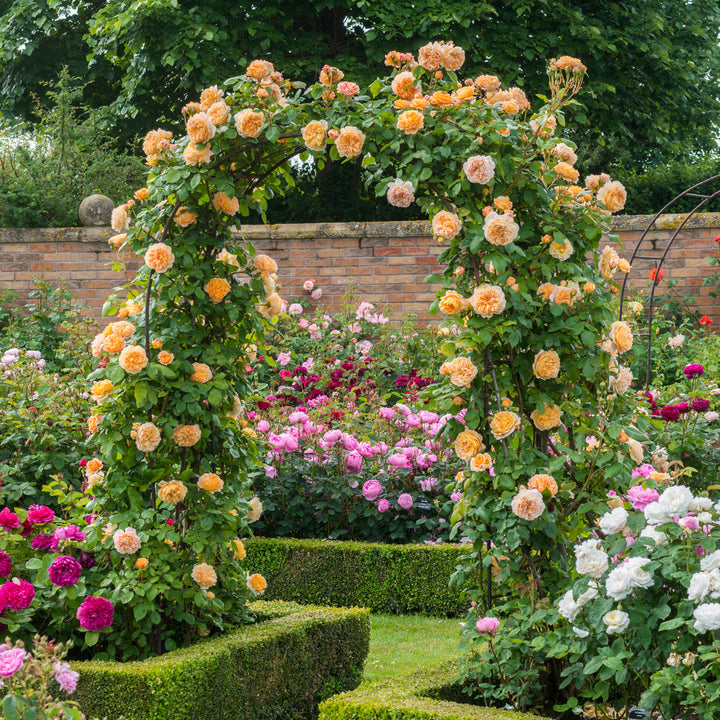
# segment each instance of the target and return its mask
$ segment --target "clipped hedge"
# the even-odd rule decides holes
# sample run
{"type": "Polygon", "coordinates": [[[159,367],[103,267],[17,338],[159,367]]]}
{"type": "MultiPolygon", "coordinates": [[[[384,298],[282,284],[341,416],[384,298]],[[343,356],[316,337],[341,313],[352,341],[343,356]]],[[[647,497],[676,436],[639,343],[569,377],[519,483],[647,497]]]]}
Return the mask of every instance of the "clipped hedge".
{"type": "Polygon", "coordinates": [[[320,704],[319,720],[550,720],[543,716],[478,706],[442,698],[459,695],[450,686],[459,674],[456,663],[447,663],[437,667],[423,669],[411,675],[398,679],[364,684],[356,690],[333,697],[320,704]]]}
{"type": "Polygon", "coordinates": [[[317,717],[318,702],[333,695],[358,686],[369,647],[369,612],[360,608],[347,609],[298,606],[293,603],[262,603],[251,606],[262,619],[257,623],[142,662],[119,663],[94,661],[72,663],[80,673],[80,681],[73,697],[88,716],[124,717],[128,720],[197,720],[202,717],[217,720],[302,720],[317,717]]]}
{"type": "Polygon", "coordinates": [[[418,614],[432,616],[456,616],[465,614],[468,604],[460,598],[460,590],[447,586],[461,554],[469,549],[453,545],[393,545],[357,542],[274,538],[255,538],[245,543],[257,572],[268,578],[268,599],[280,599],[305,603],[339,606],[356,605],[370,608],[373,612],[388,614],[418,614]]]}

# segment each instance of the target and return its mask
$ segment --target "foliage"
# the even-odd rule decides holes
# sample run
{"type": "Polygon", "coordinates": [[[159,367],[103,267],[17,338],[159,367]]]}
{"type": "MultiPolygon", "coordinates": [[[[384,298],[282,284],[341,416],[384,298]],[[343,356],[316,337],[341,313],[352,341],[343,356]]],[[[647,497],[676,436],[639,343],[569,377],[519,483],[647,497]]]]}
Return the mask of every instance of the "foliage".
{"type": "Polygon", "coordinates": [[[0,433],[0,494],[8,506],[52,503],[51,495],[41,489],[54,477],[64,478],[79,489],[81,481],[79,463],[85,451],[85,433],[84,422],[87,411],[86,389],[83,381],[64,377],[43,368],[44,363],[38,352],[18,350],[17,356],[8,349],[0,361],[3,371],[0,375],[0,398],[2,402],[0,433]]]}
{"type": "Polygon", "coordinates": [[[82,87],[63,70],[54,84],[48,83],[46,105],[37,107],[38,119],[36,125],[24,132],[10,132],[0,136],[0,227],[53,227],[76,226],[78,222],[78,208],[83,198],[95,193],[107,195],[116,201],[127,196],[142,182],[145,172],[140,159],[119,151],[117,144],[98,125],[97,112],[81,103],[82,87]]]}
{"type": "Polygon", "coordinates": [[[613,704],[615,708],[626,707],[638,700],[648,710],[657,710],[666,718],[692,713],[701,720],[712,720],[720,693],[716,667],[720,654],[715,633],[720,627],[717,602],[720,559],[717,525],[718,506],[706,495],[695,495],[683,484],[668,487],[649,478],[628,491],[626,498],[615,498],[610,510],[599,520],[603,536],[576,547],[577,565],[574,581],[559,604],[559,611],[574,627],[551,638],[553,656],[567,656],[570,662],[564,674],[583,700],[613,704]],[[596,553],[601,560],[580,565],[589,553],[596,553]]]}
{"type": "Polygon", "coordinates": [[[451,545],[385,545],[377,543],[344,542],[321,540],[299,540],[291,538],[258,538],[247,541],[247,547],[259,569],[269,579],[268,597],[305,603],[368,607],[374,612],[390,614],[414,614],[430,616],[457,616],[464,611],[466,604],[457,589],[448,587],[448,581],[456,566],[459,557],[464,551],[462,547],[451,545]]]}
{"type": "Polygon", "coordinates": [[[300,607],[291,603],[254,603],[253,610],[265,621],[228,632],[222,637],[201,641],[193,646],[139,663],[82,662],[74,664],[82,673],[76,696],[86,712],[115,716],[119,711],[136,720],[154,720],[165,717],[181,720],[201,717],[216,720],[240,720],[260,718],[274,720],[290,717],[309,720],[316,716],[318,702],[336,693],[356,687],[361,679],[363,663],[368,651],[370,628],[368,611],[364,609],[300,607]]]}
{"type": "Polygon", "coordinates": [[[546,716],[522,713],[500,709],[489,709],[461,702],[452,686],[459,670],[455,663],[444,663],[438,666],[423,669],[406,677],[362,685],[357,690],[333,697],[321,703],[319,720],[389,720],[400,717],[404,720],[427,720],[431,718],[441,720],[445,718],[449,720],[549,720],[546,716]]]}
{"type": "Polygon", "coordinates": [[[435,36],[450,35],[463,47],[482,47],[482,54],[470,60],[467,74],[495,72],[509,85],[519,84],[531,94],[541,91],[546,58],[568,53],[583,57],[589,68],[587,95],[575,116],[574,139],[593,151],[585,160],[591,171],[619,161],[628,167],[654,160],[658,166],[672,156],[689,158],[693,150],[711,148],[717,105],[718,50],[714,29],[718,24],[718,5],[712,0],[695,0],[691,3],[644,2],[642,8],[630,3],[597,2],[580,6],[567,0],[512,0],[508,2],[463,0],[449,5],[432,0],[415,3],[412,12],[398,2],[327,0],[321,7],[308,1],[293,4],[292,12],[279,3],[264,3],[262,11],[228,2],[205,5],[175,0],[139,4],[124,0],[101,3],[91,0],[58,5],[31,0],[14,0],[5,3],[0,21],[0,67],[4,78],[5,111],[28,117],[33,109],[30,98],[42,92],[41,84],[49,69],[58,72],[58,57],[88,84],[87,102],[97,109],[109,103],[106,119],[127,138],[142,131],[164,111],[163,121],[174,120],[187,97],[256,57],[270,60],[300,81],[313,82],[326,61],[343,67],[352,80],[365,85],[375,79],[389,44],[402,51],[413,50],[435,36]]]}

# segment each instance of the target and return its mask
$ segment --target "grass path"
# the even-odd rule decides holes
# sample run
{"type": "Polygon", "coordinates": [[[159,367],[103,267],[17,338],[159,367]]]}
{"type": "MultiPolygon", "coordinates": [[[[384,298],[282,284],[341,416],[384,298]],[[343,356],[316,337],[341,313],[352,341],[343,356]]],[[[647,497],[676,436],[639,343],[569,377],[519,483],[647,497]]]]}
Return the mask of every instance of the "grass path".
{"type": "Polygon", "coordinates": [[[460,637],[459,619],[442,619],[419,616],[394,616],[371,614],[370,648],[363,676],[364,683],[393,678],[410,673],[419,668],[457,657],[460,637]]]}

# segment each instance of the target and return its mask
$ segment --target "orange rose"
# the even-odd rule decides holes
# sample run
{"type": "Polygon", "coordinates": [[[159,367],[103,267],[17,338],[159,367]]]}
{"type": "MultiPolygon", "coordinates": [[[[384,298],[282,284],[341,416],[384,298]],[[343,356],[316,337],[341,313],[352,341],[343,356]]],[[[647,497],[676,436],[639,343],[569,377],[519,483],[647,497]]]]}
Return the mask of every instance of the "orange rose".
{"type": "Polygon", "coordinates": [[[457,99],[461,101],[467,101],[473,99],[475,95],[475,90],[474,86],[470,85],[471,86],[464,86],[456,91],[456,95],[457,99]]]}
{"type": "Polygon", "coordinates": [[[508,244],[517,238],[519,231],[519,226],[510,215],[500,215],[493,211],[486,216],[484,226],[484,235],[486,239],[490,244],[498,246],[503,246],[508,244]]]}
{"type": "Polygon", "coordinates": [[[138,200],[142,201],[146,200],[149,196],[149,192],[147,188],[143,187],[135,191],[133,197],[138,200]]]}
{"type": "Polygon", "coordinates": [[[245,547],[243,543],[240,539],[236,539],[232,541],[231,546],[235,559],[240,560],[244,560],[247,554],[245,547]]]}
{"type": "Polygon", "coordinates": [[[260,112],[256,112],[249,108],[245,108],[235,115],[234,121],[237,132],[243,137],[250,138],[255,138],[259,136],[263,125],[265,124],[265,116],[260,112]]]}
{"type": "Polygon", "coordinates": [[[214,136],[216,131],[215,126],[207,113],[201,111],[189,118],[186,125],[187,132],[190,139],[195,145],[200,144],[204,144],[210,141],[214,136]]]}
{"type": "Polygon", "coordinates": [[[206,284],[204,288],[213,303],[218,303],[222,301],[230,291],[231,287],[228,281],[223,278],[213,278],[206,284]]]}
{"type": "Polygon", "coordinates": [[[467,306],[467,302],[460,294],[453,290],[447,290],[439,302],[439,308],[444,314],[453,315],[462,312],[467,306]]]}
{"type": "Polygon", "coordinates": [[[93,458],[87,463],[86,468],[88,473],[95,473],[102,469],[103,465],[101,461],[97,458],[93,458]]]}
{"type": "Polygon", "coordinates": [[[323,121],[312,120],[302,129],[302,135],[304,143],[310,150],[317,151],[322,150],[325,144],[327,133],[327,123],[323,121]]]}
{"type": "Polygon", "coordinates": [[[196,382],[203,384],[211,380],[213,376],[209,366],[203,363],[199,363],[193,362],[193,372],[190,379],[196,382]]]}
{"type": "Polygon", "coordinates": [[[142,424],[137,428],[135,438],[136,446],[140,452],[152,452],[157,448],[161,441],[161,433],[158,427],[151,422],[147,422],[142,424]]]}
{"type": "Polygon", "coordinates": [[[532,475],[528,482],[528,488],[532,490],[536,490],[541,493],[547,489],[553,497],[558,493],[558,486],[556,481],[550,474],[541,474],[532,475]]]}
{"type": "Polygon", "coordinates": [[[154,155],[158,154],[161,148],[161,142],[172,140],[172,133],[169,131],[160,129],[149,131],[146,135],[143,144],[143,151],[146,156],[154,155]]]}
{"type": "Polygon", "coordinates": [[[566,162],[558,162],[554,169],[555,173],[568,182],[576,183],[579,178],[579,173],[573,166],[566,162]]]}
{"type": "Polygon", "coordinates": [[[542,380],[546,380],[558,377],[560,367],[560,362],[558,354],[555,350],[541,350],[535,356],[532,369],[534,376],[542,380]]]}
{"type": "Polygon", "coordinates": [[[160,501],[170,504],[176,504],[182,501],[187,496],[187,488],[180,480],[172,480],[170,481],[161,481],[159,484],[158,497],[160,501]]]}
{"type": "Polygon", "coordinates": [[[143,347],[138,345],[131,345],[124,348],[120,354],[118,363],[124,370],[130,374],[136,374],[143,370],[148,363],[148,359],[143,347]]]}
{"type": "Polygon", "coordinates": [[[495,285],[483,284],[476,288],[469,300],[470,305],[476,313],[485,318],[489,318],[502,312],[506,306],[506,300],[505,295],[501,287],[495,285]]]}
{"type": "Polygon", "coordinates": [[[419,49],[418,54],[418,62],[425,70],[432,71],[438,70],[442,64],[443,56],[442,46],[437,42],[429,43],[419,49]]]}
{"type": "Polygon", "coordinates": [[[150,246],[144,256],[145,264],[157,273],[164,273],[173,266],[175,257],[170,247],[164,243],[158,243],[150,246]]]}
{"type": "Polygon", "coordinates": [[[473,457],[470,461],[470,469],[475,472],[478,472],[488,470],[492,465],[492,457],[487,453],[482,453],[473,457]]]}
{"type": "Polygon", "coordinates": [[[528,489],[521,489],[512,501],[511,506],[513,513],[517,516],[527,521],[532,521],[540,516],[546,508],[541,494],[538,490],[528,489]]]}
{"type": "Polygon", "coordinates": [[[624,321],[615,321],[610,327],[610,331],[609,335],[612,342],[617,346],[618,352],[623,353],[628,351],[633,346],[633,337],[631,327],[624,321]]]}
{"type": "Polygon", "coordinates": [[[561,424],[561,410],[556,406],[550,406],[546,404],[544,408],[544,412],[540,413],[537,409],[533,410],[531,414],[531,418],[536,427],[542,431],[546,431],[558,426],[561,424]]]}
{"type": "Polygon", "coordinates": [[[393,93],[399,97],[406,100],[412,100],[416,95],[421,93],[420,89],[415,86],[415,78],[411,72],[406,71],[398,74],[393,80],[391,86],[393,93]]]}
{"type": "Polygon", "coordinates": [[[475,430],[465,430],[458,434],[455,440],[454,448],[457,455],[461,460],[469,461],[476,455],[484,450],[485,446],[481,436],[475,430]]]}
{"type": "Polygon", "coordinates": [[[503,439],[507,437],[520,427],[521,423],[519,416],[514,412],[502,410],[496,413],[493,417],[490,424],[490,429],[493,435],[497,439],[503,439]]]}
{"type": "Polygon", "coordinates": [[[430,100],[431,104],[437,107],[446,108],[454,105],[452,96],[449,93],[441,91],[436,91],[431,95],[430,100]]]}
{"type": "Polygon", "coordinates": [[[180,207],[174,218],[175,223],[184,228],[187,227],[196,221],[197,215],[189,210],[185,207],[180,207]]]}
{"type": "Polygon", "coordinates": [[[424,115],[416,110],[407,110],[399,115],[397,122],[397,128],[410,135],[415,134],[424,127],[424,115]]]}
{"type": "Polygon", "coordinates": [[[623,185],[617,181],[612,181],[604,184],[599,190],[597,194],[597,200],[603,204],[611,212],[617,212],[623,209],[626,202],[627,194],[623,185]]]}
{"type": "Polygon", "coordinates": [[[267,580],[261,575],[256,573],[249,576],[247,580],[247,586],[254,595],[259,595],[264,593],[267,587],[267,580]]]}
{"type": "Polygon", "coordinates": [[[174,358],[173,354],[167,351],[163,350],[158,355],[158,361],[164,365],[168,365],[173,362],[174,358]]]}
{"type": "Polygon", "coordinates": [[[464,63],[465,59],[465,52],[461,47],[450,44],[445,44],[442,48],[441,54],[442,58],[442,63],[445,68],[453,72],[457,71],[464,63]]]}
{"type": "Polygon", "coordinates": [[[213,124],[217,127],[227,124],[230,116],[230,108],[224,101],[218,101],[210,106],[207,111],[207,114],[213,124]]]}
{"type": "Polygon", "coordinates": [[[95,414],[88,418],[87,424],[89,432],[93,434],[97,431],[102,421],[103,417],[95,414]]]}
{"type": "Polygon", "coordinates": [[[200,96],[200,109],[205,111],[213,105],[219,102],[222,102],[224,97],[224,92],[215,85],[203,90],[200,96]]]}
{"type": "Polygon", "coordinates": [[[501,84],[498,77],[491,75],[482,75],[475,78],[475,83],[483,90],[487,92],[493,92],[499,90],[501,84]]]}
{"type": "Polygon", "coordinates": [[[140,550],[141,542],[135,529],[131,527],[128,527],[123,530],[119,529],[114,532],[113,537],[113,543],[118,553],[125,554],[132,554],[140,550]]]}
{"type": "Polygon", "coordinates": [[[198,425],[179,425],[173,430],[172,440],[182,447],[190,447],[196,444],[201,438],[201,431],[198,425]]]}
{"type": "Polygon", "coordinates": [[[453,385],[460,387],[469,387],[473,380],[477,374],[477,368],[469,358],[465,357],[459,357],[452,360],[448,365],[450,381],[453,385]]]}
{"type": "Polygon", "coordinates": [[[191,575],[192,579],[204,590],[206,590],[217,583],[217,575],[213,567],[206,563],[201,563],[194,566],[191,575]]]}
{"type": "Polygon", "coordinates": [[[251,62],[247,68],[245,74],[254,80],[259,81],[269,76],[274,70],[274,66],[270,63],[266,61],[256,59],[251,62]]]}
{"type": "Polygon", "coordinates": [[[335,142],[336,149],[341,157],[355,157],[361,154],[365,138],[365,136],[357,127],[351,126],[347,126],[342,128],[335,142]]]}
{"type": "Polygon", "coordinates": [[[144,570],[148,565],[149,564],[149,560],[148,559],[143,557],[139,557],[138,559],[137,557],[135,564],[136,568],[140,570],[144,570]]]}
{"type": "Polygon", "coordinates": [[[235,216],[239,210],[239,201],[237,197],[230,198],[225,192],[220,191],[214,194],[212,200],[212,204],[215,210],[222,212],[229,216],[235,216]]]}
{"type": "Polygon", "coordinates": [[[432,226],[433,234],[451,240],[459,233],[462,228],[462,222],[456,214],[443,210],[435,215],[432,220],[432,226]]]}
{"type": "Polygon", "coordinates": [[[114,390],[114,385],[109,379],[105,379],[95,383],[91,389],[91,393],[97,402],[99,403],[106,399],[114,390]]]}
{"type": "Polygon", "coordinates": [[[183,152],[183,156],[187,165],[197,165],[201,163],[209,163],[213,155],[210,145],[206,145],[202,150],[198,150],[194,143],[189,142],[183,152]]]}
{"type": "Polygon", "coordinates": [[[271,275],[277,272],[278,268],[277,263],[269,256],[260,254],[255,257],[255,265],[263,276],[271,275]]]}
{"type": "Polygon", "coordinates": [[[205,473],[199,477],[197,484],[199,488],[207,491],[213,494],[222,490],[225,482],[217,475],[213,473],[205,473]]]}
{"type": "Polygon", "coordinates": [[[120,335],[110,334],[105,339],[103,346],[104,351],[110,354],[115,354],[121,352],[125,346],[125,341],[120,335]]]}

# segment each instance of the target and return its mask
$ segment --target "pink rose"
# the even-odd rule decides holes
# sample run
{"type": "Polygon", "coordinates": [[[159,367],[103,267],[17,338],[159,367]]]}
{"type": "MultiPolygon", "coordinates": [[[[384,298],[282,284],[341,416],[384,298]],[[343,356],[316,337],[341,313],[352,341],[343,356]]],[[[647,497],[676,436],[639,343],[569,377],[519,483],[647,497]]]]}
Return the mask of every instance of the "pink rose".
{"type": "Polygon", "coordinates": [[[657,491],[653,489],[644,489],[641,485],[637,485],[630,488],[626,494],[627,499],[635,510],[640,511],[644,511],[647,506],[659,499],[659,495],[657,491]]]}
{"type": "Polygon", "coordinates": [[[314,281],[311,279],[305,281],[303,285],[303,289],[308,292],[311,292],[314,288],[314,281]]]}
{"type": "Polygon", "coordinates": [[[33,524],[45,524],[51,522],[55,517],[54,511],[48,507],[43,505],[31,505],[28,512],[27,521],[33,524]]]}
{"type": "Polygon", "coordinates": [[[486,616],[476,621],[476,628],[478,632],[492,636],[495,636],[499,627],[499,621],[496,617],[486,616]]]}
{"type": "Polygon", "coordinates": [[[323,293],[322,289],[320,288],[315,288],[311,293],[311,299],[316,301],[320,299],[322,297],[323,293]]]}
{"type": "Polygon", "coordinates": [[[27,653],[21,648],[12,648],[0,652],[0,678],[9,678],[22,668],[27,653]]]}
{"type": "Polygon", "coordinates": [[[363,496],[369,501],[375,501],[379,495],[383,492],[383,486],[378,480],[373,478],[365,482],[362,489],[363,496]]]}
{"type": "Polygon", "coordinates": [[[412,496],[408,493],[402,493],[398,498],[397,502],[399,507],[403,509],[408,510],[413,507],[413,500],[412,496]]]}
{"type": "Polygon", "coordinates": [[[390,508],[390,503],[386,498],[381,498],[378,502],[377,508],[379,513],[383,513],[387,512],[390,508]]]}

